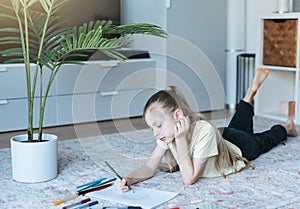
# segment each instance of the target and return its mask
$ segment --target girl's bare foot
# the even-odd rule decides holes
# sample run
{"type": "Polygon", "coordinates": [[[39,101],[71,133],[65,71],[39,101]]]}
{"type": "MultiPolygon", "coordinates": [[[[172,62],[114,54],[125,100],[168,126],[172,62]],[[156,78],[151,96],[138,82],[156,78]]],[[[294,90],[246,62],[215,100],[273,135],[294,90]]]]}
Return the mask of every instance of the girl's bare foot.
{"type": "Polygon", "coordinates": [[[247,92],[244,98],[242,99],[246,102],[253,104],[253,98],[255,95],[257,91],[261,85],[268,76],[270,72],[271,71],[265,68],[258,68],[256,71],[250,87],[249,87],[247,92]]]}
{"type": "Polygon", "coordinates": [[[289,136],[293,136],[294,137],[298,136],[298,135],[295,124],[294,123],[292,118],[289,118],[284,126],[287,132],[288,137],[289,136]]]}

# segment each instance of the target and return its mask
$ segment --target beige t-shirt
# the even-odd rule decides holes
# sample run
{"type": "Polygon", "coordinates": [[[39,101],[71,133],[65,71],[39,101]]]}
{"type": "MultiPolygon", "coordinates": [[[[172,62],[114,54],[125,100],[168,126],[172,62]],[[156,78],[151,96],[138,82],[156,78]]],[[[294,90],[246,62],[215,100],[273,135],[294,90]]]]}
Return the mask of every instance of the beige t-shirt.
{"type": "MultiPolygon", "coordinates": [[[[216,156],[218,155],[217,142],[217,138],[218,136],[216,132],[218,130],[211,125],[211,124],[203,120],[199,120],[201,121],[197,121],[194,130],[190,145],[190,154],[192,158],[208,158],[206,165],[201,177],[214,177],[221,176],[221,173],[216,170],[215,165],[216,156]]],[[[237,172],[244,168],[246,166],[244,162],[240,160],[236,162],[236,170],[230,166],[225,167],[225,165],[221,169],[224,173],[226,175],[237,172]]],[[[167,144],[161,140],[157,140],[157,144],[164,149],[170,149],[174,156],[174,157],[178,163],[176,145],[174,141],[171,143],[167,144]]],[[[224,139],[227,145],[233,152],[239,156],[242,156],[240,149],[235,145],[224,139]]]]}

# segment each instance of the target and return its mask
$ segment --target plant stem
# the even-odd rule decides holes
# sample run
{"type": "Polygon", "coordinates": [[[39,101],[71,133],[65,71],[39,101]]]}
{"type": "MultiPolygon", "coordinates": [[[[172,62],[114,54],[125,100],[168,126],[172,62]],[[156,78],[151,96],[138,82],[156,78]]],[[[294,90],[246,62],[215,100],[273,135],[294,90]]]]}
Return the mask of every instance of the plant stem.
{"type": "Polygon", "coordinates": [[[56,69],[51,69],[51,71],[52,71],[46,87],[45,94],[44,96],[39,99],[42,99],[43,97],[43,102],[41,103],[40,110],[39,121],[39,125],[38,140],[41,141],[42,139],[43,128],[44,114],[47,100],[49,92],[51,88],[53,82],[58,71],[60,67],[61,66],[58,66],[54,68],[56,69]]]}
{"type": "Polygon", "coordinates": [[[30,60],[29,54],[28,35],[28,31],[27,12],[27,8],[26,1],[15,1],[11,0],[11,3],[14,9],[18,23],[20,33],[23,56],[25,65],[27,89],[28,107],[28,126],[27,131],[28,137],[28,141],[32,141],[33,132],[32,113],[32,108],[33,110],[32,104],[33,104],[30,96],[31,94],[31,81],[30,68],[30,64],[29,60],[30,60]],[[22,4],[23,11],[24,15],[24,26],[22,19],[19,15],[20,4],[22,4]]]}
{"type": "MultiPolygon", "coordinates": [[[[40,102],[42,106],[40,106],[39,117],[39,131],[38,138],[40,142],[42,139],[43,126],[44,112],[45,107],[48,94],[49,91],[54,78],[55,77],[51,78],[49,78],[53,80],[49,80],[47,85],[43,103],[42,100],[43,95],[42,94],[42,90],[40,92],[40,102]]],[[[48,11],[44,11],[48,14],[47,15],[44,25],[43,30],[41,37],[38,54],[37,57],[39,59],[41,55],[43,47],[45,36],[48,26],[48,24],[52,11],[54,5],[56,1],[54,0],[52,0],[50,5],[49,6],[48,11]]],[[[40,82],[42,85],[42,72],[41,72],[40,77],[41,81],[40,82]]],[[[39,65],[39,61],[38,59],[36,65],[39,65]]],[[[41,71],[42,71],[42,67],[41,65],[40,70],[41,71]]],[[[53,71],[52,70],[51,77],[53,73],[53,71]]],[[[36,80],[34,86],[34,88],[36,84],[36,80]]],[[[41,90],[42,88],[42,86],[40,86],[41,90]]]]}

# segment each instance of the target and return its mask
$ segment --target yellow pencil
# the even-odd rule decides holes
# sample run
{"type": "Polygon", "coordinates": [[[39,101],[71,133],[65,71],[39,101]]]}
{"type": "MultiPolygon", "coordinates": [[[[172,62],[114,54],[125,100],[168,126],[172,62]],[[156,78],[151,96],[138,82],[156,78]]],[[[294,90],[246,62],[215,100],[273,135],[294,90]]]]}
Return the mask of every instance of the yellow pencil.
{"type": "Polygon", "coordinates": [[[65,199],[59,200],[53,203],[53,206],[56,206],[66,202],[70,200],[74,199],[78,197],[78,193],[76,193],[76,194],[65,199]]]}

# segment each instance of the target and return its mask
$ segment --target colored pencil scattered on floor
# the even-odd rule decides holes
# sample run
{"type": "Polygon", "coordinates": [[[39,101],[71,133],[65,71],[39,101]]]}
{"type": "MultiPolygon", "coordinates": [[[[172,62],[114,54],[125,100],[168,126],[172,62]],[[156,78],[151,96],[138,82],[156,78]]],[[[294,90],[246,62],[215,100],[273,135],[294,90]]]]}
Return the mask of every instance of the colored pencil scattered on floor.
{"type": "Polygon", "coordinates": [[[76,194],[64,199],[59,200],[53,203],[53,206],[56,206],[71,200],[76,198],[80,195],[77,193],[76,194]]]}
{"type": "Polygon", "coordinates": [[[113,185],[116,179],[117,178],[114,178],[106,180],[106,178],[100,178],[98,180],[81,185],[76,187],[77,189],[77,193],[67,198],[59,200],[53,203],[53,206],[55,206],[59,205],[68,201],[76,198],[81,195],[85,195],[86,194],[94,191],[98,191],[109,187],[113,185]]]}

